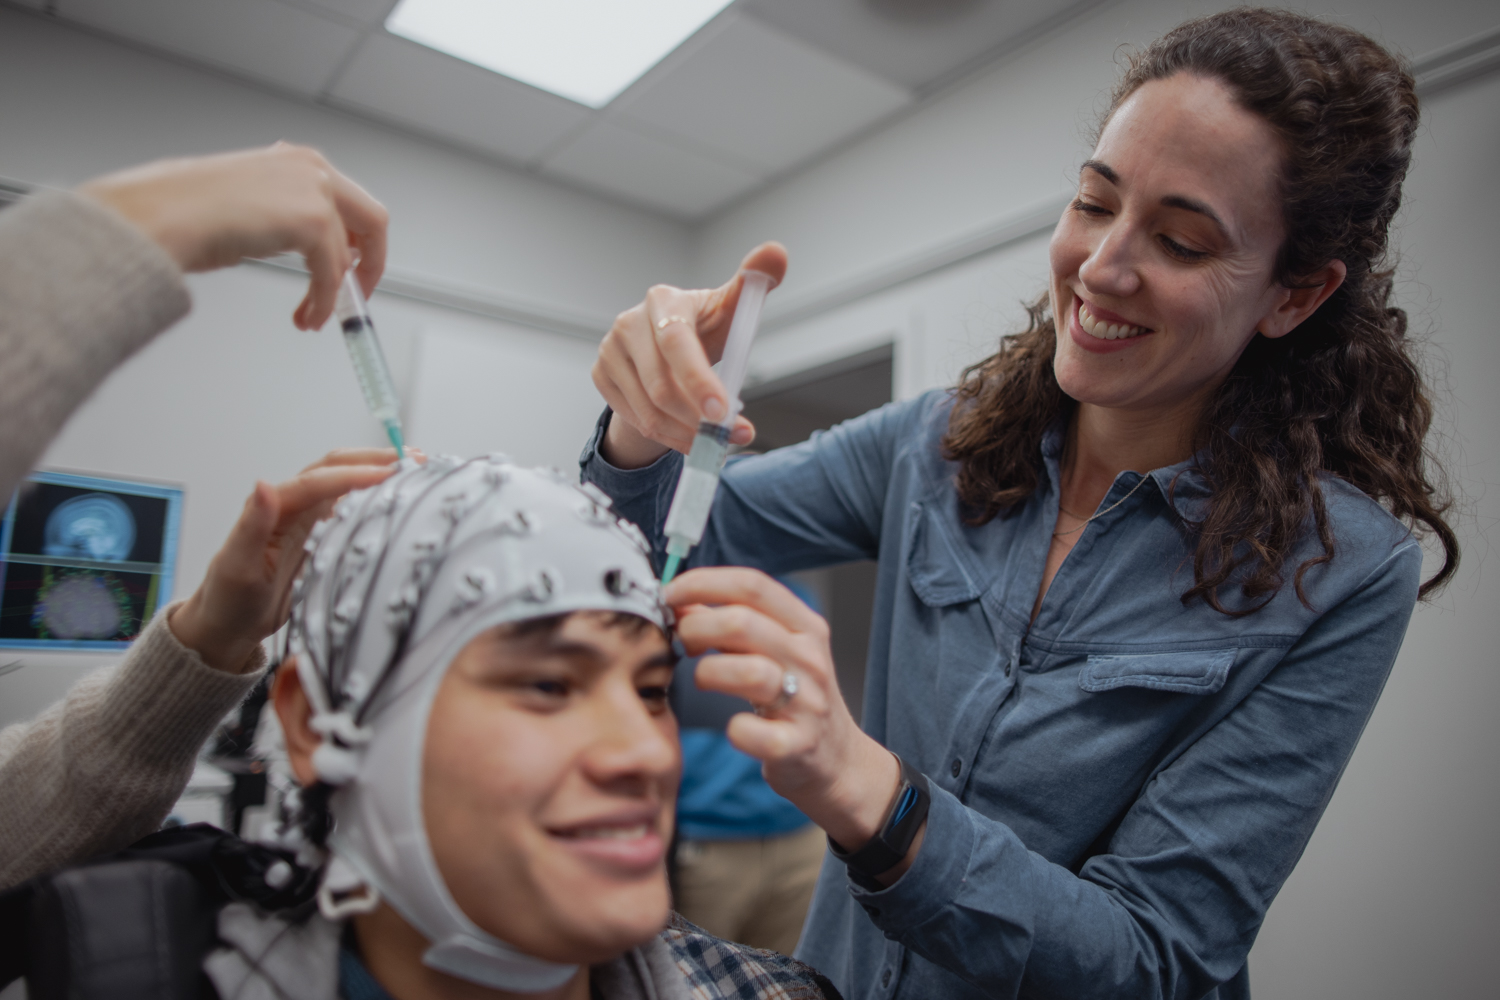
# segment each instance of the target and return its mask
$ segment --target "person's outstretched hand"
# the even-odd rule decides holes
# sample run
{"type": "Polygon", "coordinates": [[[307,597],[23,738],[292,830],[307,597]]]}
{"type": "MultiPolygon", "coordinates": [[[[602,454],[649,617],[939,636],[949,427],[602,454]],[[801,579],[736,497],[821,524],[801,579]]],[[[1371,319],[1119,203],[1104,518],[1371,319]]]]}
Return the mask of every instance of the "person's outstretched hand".
{"type": "MultiPolygon", "coordinates": [[[[734,747],[762,761],[764,777],[772,789],[791,801],[845,849],[855,852],[877,834],[900,783],[900,769],[894,756],[858,727],[844,702],[837,681],[826,622],[786,587],[760,571],[738,566],[693,569],[674,580],[662,595],[677,615],[676,633],[689,655],[703,655],[694,675],[698,687],[745,699],[757,707],[757,712],[733,715],[725,731],[734,747]],[[787,676],[795,678],[795,693],[787,697],[784,685],[787,676]]],[[[920,847],[918,839],[904,861],[880,878],[888,885],[901,876],[920,847]]]]}
{"type": "MultiPolygon", "coordinates": [[[[745,270],[765,272],[779,285],[787,268],[787,253],[779,243],[768,242],[751,251],[731,280],[716,289],[685,290],[664,285],[652,286],[643,302],[619,315],[604,339],[592,372],[594,383],[615,413],[602,447],[606,460],[621,468],[638,468],[652,463],[669,448],[688,453],[699,422],[722,420],[729,404],[724,386],[710,367],[721,357],[738,300],[745,270]]],[[[734,444],[749,444],[755,429],[748,420],[739,416],[730,437],[734,444]]]]}
{"type": "Polygon", "coordinates": [[[191,597],[173,611],[167,625],[182,644],[196,651],[208,665],[234,674],[249,665],[253,648],[279,628],[289,614],[291,586],[303,559],[303,545],[314,524],[331,513],[334,504],[345,493],[381,482],[393,471],[397,457],[393,448],[338,449],[278,487],[258,481],[227,541],[211,562],[204,581],[191,597]]]}
{"type": "Polygon", "coordinates": [[[316,150],[279,142],[267,148],[203,157],[163,160],[99,178],[81,186],[78,191],[116,210],[161,245],[186,273],[233,266],[244,259],[267,257],[284,252],[302,253],[311,275],[308,292],[292,315],[299,329],[319,329],[333,312],[339,283],[357,257],[357,277],[367,297],[373,291],[385,267],[388,214],[382,205],[336,169],[316,150]]]}

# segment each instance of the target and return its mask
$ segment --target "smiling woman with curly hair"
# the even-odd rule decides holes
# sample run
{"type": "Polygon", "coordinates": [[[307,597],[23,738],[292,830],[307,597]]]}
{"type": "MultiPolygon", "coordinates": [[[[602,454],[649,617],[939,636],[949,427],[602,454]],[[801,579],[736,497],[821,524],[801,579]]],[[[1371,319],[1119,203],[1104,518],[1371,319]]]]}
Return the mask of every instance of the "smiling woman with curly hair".
{"type": "MultiPolygon", "coordinates": [[[[1412,77],[1397,59],[1357,31],[1285,11],[1238,9],[1185,23],[1138,53],[1120,82],[1051,244],[1049,291],[1031,306],[1031,323],[949,389],[885,407],[796,446],[728,464],[695,566],[667,590],[688,652],[725,651],[702,660],[697,682],[764,706],[730,724],[731,740],[764,762],[767,779],[827,832],[833,844],[798,952],[851,997],[1248,998],[1246,958],[1270,904],[1303,851],[1378,699],[1417,599],[1450,579],[1459,558],[1439,475],[1424,450],[1432,409],[1401,311],[1392,305],[1387,246],[1419,119],[1412,77]],[[837,698],[825,628],[790,613],[790,600],[763,576],[862,558],[880,560],[862,733],[837,698]],[[1420,536],[1434,535],[1445,558],[1424,585],[1420,536]]],[[[722,417],[726,400],[706,364],[720,351],[739,279],[715,291],[653,288],[642,305],[620,316],[601,348],[594,379],[611,404],[583,470],[661,542],[661,516],[697,419],[722,417]]],[[[780,277],[786,251],[767,244],[744,264],[780,277]]]]}

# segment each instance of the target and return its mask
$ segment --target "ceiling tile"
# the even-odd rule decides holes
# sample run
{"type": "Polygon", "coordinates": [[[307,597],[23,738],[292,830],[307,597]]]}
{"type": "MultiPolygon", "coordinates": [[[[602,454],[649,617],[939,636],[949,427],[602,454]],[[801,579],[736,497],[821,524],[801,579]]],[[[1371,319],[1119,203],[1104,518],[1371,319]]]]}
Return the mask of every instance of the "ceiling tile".
{"type": "Polygon", "coordinates": [[[399,0],[295,0],[301,5],[338,14],[368,25],[382,24],[399,0]]]}
{"type": "Polygon", "coordinates": [[[134,40],[308,94],[318,92],[358,37],[357,30],[273,0],[60,0],[60,16],[134,40]]]}
{"type": "Polygon", "coordinates": [[[722,18],[610,106],[609,112],[650,124],[764,170],[784,170],[908,104],[910,96],[903,88],[752,19],[731,14],[722,18]]]}
{"type": "Polygon", "coordinates": [[[1051,3],[1017,3],[1012,0],[817,0],[741,0],[740,7],[752,16],[886,78],[912,88],[920,88],[1033,33],[1039,28],[1100,4],[1101,0],[1057,0],[1051,3]]]}
{"type": "Polygon", "coordinates": [[[688,219],[704,215],[761,182],[762,177],[660,139],[649,138],[602,118],[590,125],[580,136],[546,161],[543,171],[680,218],[688,219]]]}
{"type": "Polygon", "coordinates": [[[334,102],[352,105],[427,134],[435,135],[515,161],[531,162],[589,116],[586,108],[416,44],[381,32],[371,35],[329,93],[334,102]]]}

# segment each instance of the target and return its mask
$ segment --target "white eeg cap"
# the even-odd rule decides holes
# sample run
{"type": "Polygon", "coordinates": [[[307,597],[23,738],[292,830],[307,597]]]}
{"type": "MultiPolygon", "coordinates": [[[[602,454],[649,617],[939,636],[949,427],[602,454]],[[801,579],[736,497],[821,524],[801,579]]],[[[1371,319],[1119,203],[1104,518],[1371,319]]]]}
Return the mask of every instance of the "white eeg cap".
{"type": "Polygon", "coordinates": [[[579,486],[555,471],[520,468],[497,455],[467,461],[437,456],[420,466],[408,458],[385,483],[346,496],[309,537],[307,564],[294,590],[289,642],[313,710],[312,726],[325,738],[312,760],[321,780],[338,788],[329,801],[335,823],[321,904],[329,917],[346,916],[334,897],[362,886],[376,891],[433,944],[423,956],[427,965],[491,988],[530,992],[556,988],[577,968],[527,956],[477,927],[458,907],[435,865],[422,819],[420,777],[426,726],[434,696],[449,663],[472,638],[495,625],[583,610],[636,614],[665,629],[667,620],[642,533],[611,513],[608,497],[591,485],[579,486]]]}

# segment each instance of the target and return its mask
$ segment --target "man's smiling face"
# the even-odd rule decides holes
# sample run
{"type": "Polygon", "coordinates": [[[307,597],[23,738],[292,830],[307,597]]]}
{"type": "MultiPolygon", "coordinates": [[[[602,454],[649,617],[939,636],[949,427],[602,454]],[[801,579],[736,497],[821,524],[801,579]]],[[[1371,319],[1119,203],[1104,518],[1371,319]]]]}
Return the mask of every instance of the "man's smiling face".
{"type": "Polygon", "coordinates": [[[664,926],[670,906],[665,863],[681,766],[677,727],[666,698],[674,661],[663,632],[640,618],[603,612],[584,612],[490,629],[467,644],[450,665],[436,696],[427,727],[421,800],[428,837],[438,867],[455,901],[476,925],[528,954],[560,962],[586,963],[609,959],[650,938],[664,926]]]}

